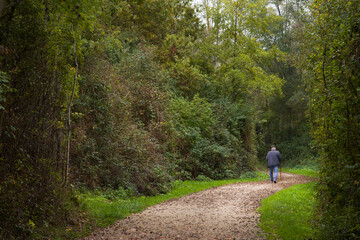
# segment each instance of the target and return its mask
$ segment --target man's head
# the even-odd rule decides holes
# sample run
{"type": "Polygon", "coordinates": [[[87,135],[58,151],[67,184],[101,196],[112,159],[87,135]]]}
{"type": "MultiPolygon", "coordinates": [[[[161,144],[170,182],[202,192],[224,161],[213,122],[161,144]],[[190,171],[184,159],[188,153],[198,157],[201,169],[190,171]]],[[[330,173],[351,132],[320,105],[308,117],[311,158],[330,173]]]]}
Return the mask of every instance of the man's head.
{"type": "Polygon", "coordinates": [[[276,146],[274,145],[272,145],[271,148],[271,150],[274,150],[272,151],[276,150],[276,146]]]}

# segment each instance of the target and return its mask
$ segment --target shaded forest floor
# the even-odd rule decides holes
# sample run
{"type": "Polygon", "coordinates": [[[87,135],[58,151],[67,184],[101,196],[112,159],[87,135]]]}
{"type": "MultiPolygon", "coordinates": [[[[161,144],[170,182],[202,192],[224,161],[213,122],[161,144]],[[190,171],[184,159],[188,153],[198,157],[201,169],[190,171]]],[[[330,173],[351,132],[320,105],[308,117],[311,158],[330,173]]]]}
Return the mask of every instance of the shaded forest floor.
{"type": "Polygon", "coordinates": [[[282,178],[277,184],[273,184],[268,181],[240,183],[223,186],[188,195],[174,200],[167,201],[161,204],[153,206],[138,214],[134,214],[123,220],[119,221],[108,228],[98,230],[90,236],[84,238],[84,240],[117,239],[264,239],[258,225],[260,215],[255,211],[260,205],[261,200],[281,190],[296,184],[300,184],[311,180],[311,178],[293,174],[286,173],[282,173],[282,178]]]}

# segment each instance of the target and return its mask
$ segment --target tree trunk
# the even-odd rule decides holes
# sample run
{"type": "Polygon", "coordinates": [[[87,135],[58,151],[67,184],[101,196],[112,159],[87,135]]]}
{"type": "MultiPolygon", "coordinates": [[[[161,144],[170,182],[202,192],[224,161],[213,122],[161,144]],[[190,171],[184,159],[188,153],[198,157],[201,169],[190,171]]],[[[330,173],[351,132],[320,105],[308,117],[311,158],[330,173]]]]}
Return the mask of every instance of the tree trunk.
{"type": "Polygon", "coordinates": [[[74,36],[74,55],[75,69],[75,73],[74,77],[72,93],[71,92],[71,97],[68,103],[68,111],[67,134],[67,146],[66,157],[65,183],[69,182],[68,181],[69,169],[70,157],[71,137],[71,113],[72,105],[76,88],[77,79],[78,69],[77,54],[76,47],[77,49],[76,42],[76,36],[74,36]]]}

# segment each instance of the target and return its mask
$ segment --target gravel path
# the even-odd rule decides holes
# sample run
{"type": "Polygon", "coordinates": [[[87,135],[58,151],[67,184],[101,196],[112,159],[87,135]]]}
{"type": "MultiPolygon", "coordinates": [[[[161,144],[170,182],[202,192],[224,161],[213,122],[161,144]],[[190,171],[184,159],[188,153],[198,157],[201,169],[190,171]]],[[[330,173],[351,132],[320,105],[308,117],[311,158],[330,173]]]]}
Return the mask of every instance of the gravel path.
{"type": "Polygon", "coordinates": [[[259,214],[255,211],[260,205],[261,200],[283,189],[293,185],[308,182],[311,178],[293,174],[282,173],[282,180],[275,184],[268,181],[241,183],[223,186],[188,195],[174,200],[167,201],[161,204],[153,206],[140,213],[132,215],[125,219],[120,221],[106,229],[100,229],[84,240],[127,239],[265,239],[257,225],[259,218],[259,214]]]}

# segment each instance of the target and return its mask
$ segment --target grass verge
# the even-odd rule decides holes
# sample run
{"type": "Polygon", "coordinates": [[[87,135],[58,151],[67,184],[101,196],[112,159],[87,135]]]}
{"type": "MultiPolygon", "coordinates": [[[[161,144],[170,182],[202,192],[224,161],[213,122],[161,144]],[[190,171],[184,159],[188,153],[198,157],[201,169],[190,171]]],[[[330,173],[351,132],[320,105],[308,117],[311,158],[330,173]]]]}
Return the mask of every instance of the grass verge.
{"type": "Polygon", "coordinates": [[[150,206],[172,199],[181,197],[188,194],[198,192],[207,189],[224,185],[242,182],[257,181],[264,180],[268,178],[267,174],[260,172],[255,172],[254,177],[248,178],[245,177],[240,179],[208,181],[187,181],[183,182],[179,181],[175,182],[172,189],[169,193],[155,196],[145,197],[145,196],[127,199],[122,199],[114,201],[108,200],[104,195],[98,194],[94,194],[90,192],[78,194],[78,198],[87,212],[95,221],[97,227],[106,227],[118,220],[122,219],[134,213],[140,212],[150,206]]]}
{"type": "Polygon", "coordinates": [[[285,172],[307,176],[315,178],[318,178],[319,176],[319,171],[315,169],[309,168],[283,168],[282,171],[285,172]]]}
{"type": "Polygon", "coordinates": [[[296,185],[281,191],[261,201],[261,207],[257,210],[261,213],[260,224],[261,229],[266,233],[268,239],[282,239],[286,240],[307,239],[311,239],[313,232],[310,221],[315,205],[315,182],[308,182],[310,183],[296,185]]]}

